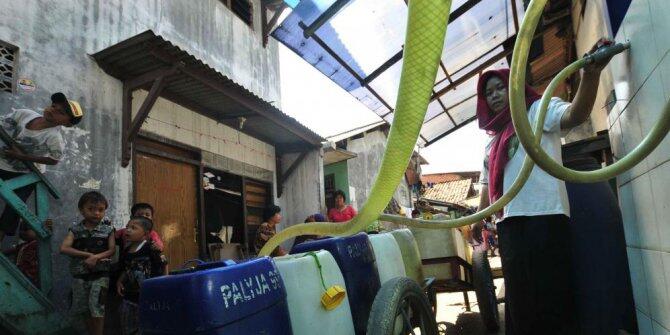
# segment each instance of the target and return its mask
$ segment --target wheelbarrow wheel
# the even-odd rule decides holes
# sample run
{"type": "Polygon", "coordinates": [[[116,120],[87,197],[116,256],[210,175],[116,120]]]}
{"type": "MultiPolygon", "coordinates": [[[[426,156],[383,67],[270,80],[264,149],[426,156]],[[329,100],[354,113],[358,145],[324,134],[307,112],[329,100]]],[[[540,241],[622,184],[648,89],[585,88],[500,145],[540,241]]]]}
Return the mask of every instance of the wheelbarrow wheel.
{"type": "Polygon", "coordinates": [[[437,326],[433,312],[426,296],[419,285],[414,280],[404,277],[398,277],[388,281],[381,287],[376,296],[372,306],[367,328],[367,335],[387,335],[410,334],[437,335],[437,326]]]}
{"type": "Polygon", "coordinates": [[[486,251],[476,250],[472,254],[473,283],[478,303],[481,318],[487,330],[493,332],[499,330],[499,314],[497,304],[497,299],[493,282],[492,275],[488,259],[486,255],[486,251]]]}

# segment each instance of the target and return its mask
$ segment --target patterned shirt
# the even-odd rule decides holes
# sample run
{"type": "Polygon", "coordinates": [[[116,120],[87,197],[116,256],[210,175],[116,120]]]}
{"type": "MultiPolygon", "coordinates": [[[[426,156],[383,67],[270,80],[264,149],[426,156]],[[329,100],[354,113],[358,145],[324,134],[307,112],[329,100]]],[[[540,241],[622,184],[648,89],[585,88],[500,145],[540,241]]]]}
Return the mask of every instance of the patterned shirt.
{"type": "Polygon", "coordinates": [[[128,300],[138,304],[140,290],[142,282],[147,279],[163,275],[166,263],[167,263],[161,252],[151,246],[152,242],[144,242],[136,252],[130,252],[131,246],[122,251],[119,261],[125,274],[124,279],[124,299],[128,300]]]}
{"type": "MultiPolygon", "coordinates": [[[[32,120],[42,117],[42,115],[30,109],[15,109],[10,113],[0,117],[0,125],[7,133],[24,151],[27,154],[40,157],[47,157],[58,161],[62,158],[64,150],[64,144],[63,137],[61,133],[61,126],[38,130],[32,130],[25,128],[32,120]]],[[[16,172],[29,172],[20,161],[1,157],[0,162],[0,170],[16,172]]],[[[43,164],[35,164],[43,173],[45,169],[43,164]]],[[[0,151],[7,146],[0,140],[0,151]]]]}
{"type": "MultiPolygon", "coordinates": [[[[257,230],[254,245],[256,253],[259,253],[268,240],[272,238],[276,233],[276,228],[271,226],[266,222],[262,223],[257,230]]],[[[271,254],[272,257],[278,256],[280,253],[280,247],[277,247],[271,254]]]]}
{"type": "MultiPolygon", "coordinates": [[[[109,219],[104,219],[91,230],[85,227],[83,220],[73,225],[69,230],[74,236],[73,248],[82,251],[97,254],[108,250],[108,237],[114,233],[114,229],[109,219]]],[[[84,264],[85,258],[79,257],[71,257],[70,267],[70,271],[73,276],[79,276],[93,274],[105,274],[109,272],[109,263],[103,262],[98,262],[94,269],[90,269],[84,264]]]]}

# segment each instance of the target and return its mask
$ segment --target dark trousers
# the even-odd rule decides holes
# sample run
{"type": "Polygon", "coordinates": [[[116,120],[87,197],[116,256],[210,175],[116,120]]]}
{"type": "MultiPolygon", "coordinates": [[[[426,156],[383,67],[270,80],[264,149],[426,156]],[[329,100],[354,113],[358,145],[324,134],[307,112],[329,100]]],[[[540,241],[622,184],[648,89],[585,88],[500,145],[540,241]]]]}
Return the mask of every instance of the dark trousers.
{"type": "Polygon", "coordinates": [[[571,265],[570,233],[568,219],[565,215],[550,215],[546,216],[511,217],[498,224],[499,244],[505,283],[505,311],[506,335],[547,334],[577,334],[573,284],[570,277],[571,265]]]}
{"type": "MultiPolygon", "coordinates": [[[[0,230],[4,231],[7,236],[14,236],[16,232],[20,217],[13,208],[12,209],[5,200],[5,207],[0,218],[0,230]]],[[[30,185],[14,190],[14,192],[19,198],[25,202],[33,192],[35,186],[30,185]]],[[[11,171],[0,170],[0,179],[5,180],[5,181],[22,175],[25,173],[9,172],[11,171]]]]}

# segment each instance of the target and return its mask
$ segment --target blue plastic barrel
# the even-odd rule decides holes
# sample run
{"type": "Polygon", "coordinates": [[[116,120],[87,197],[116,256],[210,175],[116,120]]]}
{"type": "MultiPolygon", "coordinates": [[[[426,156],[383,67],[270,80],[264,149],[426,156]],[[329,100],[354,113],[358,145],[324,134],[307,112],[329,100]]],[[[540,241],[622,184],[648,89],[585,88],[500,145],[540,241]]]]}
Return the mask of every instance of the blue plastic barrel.
{"type": "Polygon", "coordinates": [[[357,335],[363,335],[366,331],[368,319],[373,301],[381,285],[373,251],[368,237],[364,232],[348,237],[338,237],[306,242],[294,246],[290,253],[301,253],[310,251],[325,250],[329,251],[336,261],[343,275],[349,300],[354,327],[357,335]]]}
{"type": "Polygon", "coordinates": [[[239,264],[228,262],[204,263],[192,269],[168,276],[149,279],[143,283],[140,296],[140,324],[143,334],[204,334],[208,335],[221,334],[263,334],[292,335],[284,284],[274,263],[269,257],[263,257],[239,264]]]}
{"type": "MultiPolygon", "coordinates": [[[[580,334],[585,335],[617,334],[620,329],[637,334],[637,326],[622,218],[617,200],[608,182],[599,183],[583,184],[566,183],[570,206],[571,240],[573,255],[573,277],[575,284],[576,311],[578,315],[580,334]]],[[[565,166],[582,171],[591,171],[602,167],[595,159],[583,156],[564,161],[565,166]]]]}

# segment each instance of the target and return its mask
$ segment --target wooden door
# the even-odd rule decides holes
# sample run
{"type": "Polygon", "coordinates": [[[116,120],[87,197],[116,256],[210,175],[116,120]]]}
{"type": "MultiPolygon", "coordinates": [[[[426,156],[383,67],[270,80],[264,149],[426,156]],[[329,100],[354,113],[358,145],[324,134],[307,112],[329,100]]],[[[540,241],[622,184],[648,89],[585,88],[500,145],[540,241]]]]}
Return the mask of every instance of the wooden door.
{"type": "Polygon", "coordinates": [[[244,202],[246,229],[246,237],[248,252],[251,255],[255,255],[255,249],[254,244],[257,230],[263,222],[263,211],[271,202],[270,198],[271,196],[270,185],[261,182],[245,179],[243,191],[244,195],[244,202]]]}
{"type": "Polygon", "coordinates": [[[154,215],[155,229],[161,237],[165,245],[164,253],[168,258],[170,269],[177,269],[188,260],[198,258],[197,228],[198,208],[198,191],[197,187],[198,167],[193,165],[142,153],[136,153],[135,158],[135,201],[149,203],[154,207],[155,211],[154,215]]]}

